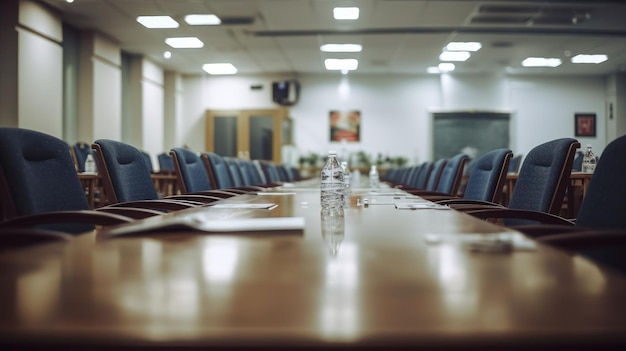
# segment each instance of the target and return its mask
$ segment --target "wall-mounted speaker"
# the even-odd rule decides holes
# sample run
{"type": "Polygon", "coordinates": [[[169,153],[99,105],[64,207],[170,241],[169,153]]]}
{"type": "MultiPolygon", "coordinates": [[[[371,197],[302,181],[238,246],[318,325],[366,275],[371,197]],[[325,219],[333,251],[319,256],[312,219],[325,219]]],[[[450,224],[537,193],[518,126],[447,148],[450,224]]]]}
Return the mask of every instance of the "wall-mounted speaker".
{"type": "Polygon", "coordinates": [[[286,106],[291,106],[298,102],[299,95],[300,89],[300,85],[298,81],[294,80],[287,80],[283,81],[272,82],[273,97],[273,101],[281,105],[286,106]]]}

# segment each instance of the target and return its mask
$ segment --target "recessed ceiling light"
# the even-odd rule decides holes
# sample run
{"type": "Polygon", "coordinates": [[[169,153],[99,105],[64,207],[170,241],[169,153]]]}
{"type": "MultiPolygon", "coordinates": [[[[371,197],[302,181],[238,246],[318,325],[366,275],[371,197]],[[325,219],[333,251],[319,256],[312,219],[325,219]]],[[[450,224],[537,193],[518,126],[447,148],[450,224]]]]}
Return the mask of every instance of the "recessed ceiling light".
{"type": "Polygon", "coordinates": [[[607,55],[602,54],[590,55],[584,54],[580,54],[571,58],[571,62],[574,63],[585,63],[598,64],[604,62],[608,59],[607,55]]]}
{"type": "Polygon", "coordinates": [[[561,59],[557,58],[551,58],[533,57],[529,57],[522,61],[522,66],[527,67],[556,67],[560,66],[562,62],[561,59]]]}
{"type": "Polygon", "coordinates": [[[236,74],[238,70],[235,66],[229,63],[213,63],[209,64],[205,64],[202,66],[203,70],[212,75],[221,75],[236,74]]]}
{"type": "Polygon", "coordinates": [[[358,60],[354,59],[325,59],[324,63],[327,70],[356,70],[358,67],[358,60]]]}
{"type": "Polygon", "coordinates": [[[466,61],[471,55],[469,52],[465,51],[445,51],[440,54],[439,59],[443,61],[466,61]]]}
{"type": "Polygon", "coordinates": [[[359,18],[359,11],[360,11],[358,7],[335,7],[333,10],[333,14],[335,19],[340,20],[355,20],[359,18]]]}
{"type": "Polygon", "coordinates": [[[468,51],[473,52],[477,51],[481,49],[482,45],[480,42],[451,42],[446,45],[445,50],[448,51],[468,51]]]}
{"type": "Polygon", "coordinates": [[[427,73],[434,74],[440,73],[440,71],[438,67],[434,66],[429,66],[427,69],[427,73]]]}
{"type": "Polygon", "coordinates": [[[221,24],[221,20],[217,16],[213,14],[191,14],[184,17],[185,22],[190,25],[217,25],[221,24]]]}
{"type": "Polygon", "coordinates": [[[196,37],[175,37],[173,38],[168,38],[165,40],[166,44],[174,48],[202,48],[204,45],[204,43],[196,37]]]}
{"type": "Polygon", "coordinates": [[[75,1],[73,0],[66,0],[67,3],[72,3],[75,1]]]}
{"type": "Polygon", "coordinates": [[[163,58],[170,59],[172,57],[172,53],[169,51],[165,51],[163,55],[165,57],[163,58]]]}
{"type": "Polygon", "coordinates": [[[361,52],[362,50],[362,45],[356,44],[325,44],[319,47],[322,52],[361,52]]]}
{"type": "Polygon", "coordinates": [[[452,63],[440,63],[438,66],[439,71],[442,72],[447,72],[455,70],[455,65],[452,63]]]}
{"type": "Polygon", "coordinates": [[[136,20],[145,27],[150,28],[179,28],[179,23],[169,16],[138,16],[136,20]]]}

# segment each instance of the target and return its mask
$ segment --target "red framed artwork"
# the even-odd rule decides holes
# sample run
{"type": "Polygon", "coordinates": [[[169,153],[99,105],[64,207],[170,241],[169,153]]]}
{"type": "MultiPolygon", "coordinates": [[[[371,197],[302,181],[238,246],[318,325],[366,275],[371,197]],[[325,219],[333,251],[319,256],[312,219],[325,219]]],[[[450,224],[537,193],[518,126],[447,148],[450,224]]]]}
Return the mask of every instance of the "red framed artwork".
{"type": "Polygon", "coordinates": [[[361,112],[357,110],[345,111],[332,110],[329,112],[330,126],[330,142],[339,142],[343,141],[350,142],[359,142],[360,140],[361,112]]]}
{"type": "Polygon", "coordinates": [[[596,136],[596,114],[592,113],[575,113],[575,136],[592,137],[596,136]]]}

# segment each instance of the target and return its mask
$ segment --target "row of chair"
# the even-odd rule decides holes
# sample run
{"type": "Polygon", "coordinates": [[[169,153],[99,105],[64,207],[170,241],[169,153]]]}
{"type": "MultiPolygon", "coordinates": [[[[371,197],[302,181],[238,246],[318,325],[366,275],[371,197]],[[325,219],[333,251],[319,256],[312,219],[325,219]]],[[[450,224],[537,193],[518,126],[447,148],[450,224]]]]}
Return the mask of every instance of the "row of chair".
{"type": "MultiPolygon", "coordinates": [[[[230,187],[219,196],[216,187],[210,184],[201,190],[216,190],[209,194],[181,194],[160,199],[155,189],[150,170],[141,151],[128,144],[110,140],[96,140],[92,146],[100,167],[99,171],[109,204],[94,210],[90,210],[71,155],[65,142],[52,136],[35,131],[17,128],[0,128],[0,228],[18,228],[40,226],[44,229],[72,233],[86,232],[94,227],[124,223],[169,211],[204,205],[223,198],[224,194],[236,195],[240,179],[236,177],[231,187],[224,182],[223,173],[229,176],[233,166],[223,167],[228,173],[215,171],[212,175],[215,181],[220,181],[220,187],[230,187]]],[[[297,174],[286,167],[278,167],[268,162],[263,163],[268,172],[255,181],[249,172],[241,179],[249,179],[249,186],[268,183],[272,185],[278,182],[297,180],[297,174]]],[[[182,156],[177,163],[187,192],[191,191],[191,183],[182,177],[183,171],[188,169],[189,163],[181,161],[182,157],[186,160],[197,154],[184,149],[178,149],[171,154],[182,156]]],[[[244,162],[229,160],[206,154],[214,160],[243,166],[244,162]]]]}

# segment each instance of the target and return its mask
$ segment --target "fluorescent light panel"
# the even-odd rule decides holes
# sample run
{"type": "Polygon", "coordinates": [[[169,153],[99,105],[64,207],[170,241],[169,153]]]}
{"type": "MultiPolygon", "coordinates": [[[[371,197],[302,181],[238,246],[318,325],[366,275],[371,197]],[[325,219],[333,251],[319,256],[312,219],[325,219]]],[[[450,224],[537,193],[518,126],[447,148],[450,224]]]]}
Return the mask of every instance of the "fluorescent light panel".
{"type": "Polygon", "coordinates": [[[562,62],[561,59],[555,58],[530,57],[528,57],[522,61],[522,66],[527,67],[556,67],[560,66],[562,62]]]}
{"type": "Polygon", "coordinates": [[[469,52],[465,51],[445,51],[440,54],[439,59],[443,61],[466,61],[471,55],[469,52]]]}
{"type": "Polygon", "coordinates": [[[464,51],[475,52],[481,49],[482,45],[480,42],[451,42],[446,45],[445,50],[448,51],[464,51]]]}
{"type": "Polygon", "coordinates": [[[455,70],[455,65],[452,63],[440,63],[438,66],[439,71],[442,72],[447,72],[455,70]]]}
{"type": "Polygon", "coordinates": [[[202,48],[204,45],[204,43],[196,37],[174,37],[172,38],[168,38],[165,40],[166,44],[174,48],[202,48]]]}
{"type": "Polygon", "coordinates": [[[362,50],[362,45],[356,44],[325,44],[319,47],[322,52],[361,52],[362,50]]]}
{"type": "Polygon", "coordinates": [[[235,66],[229,63],[213,63],[209,64],[205,64],[202,66],[203,70],[212,75],[221,75],[236,74],[238,70],[235,66]]]}
{"type": "Polygon", "coordinates": [[[179,28],[179,23],[169,16],[138,16],[135,20],[147,28],[179,28]]]}
{"type": "Polygon", "coordinates": [[[217,25],[221,24],[221,20],[217,16],[213,14],[191,14],[184,17],[185,22],[190,25],[217,25]]]}
{"type": "Polygon", "coordinates": [[[358,67],[358,60],[354,59],[325,59],[324,63],[327,70],[356,70],[358,67]]]}
{"type": "Polygon", "coordinates": [[[360,11],[358,7],[335,7],[333,10],[333,14],[335,19],[340,20],[355,20],[359,18],[359,11],[360,11]]]}
{"type": "Polygon", "coordinates": [[[587,55],[589,54],[580,54],[571,58],[571,62],[574,63],[579,63],[598,64],[604,62],[608,60],[608,56],[603,54],[587,55]]]}

